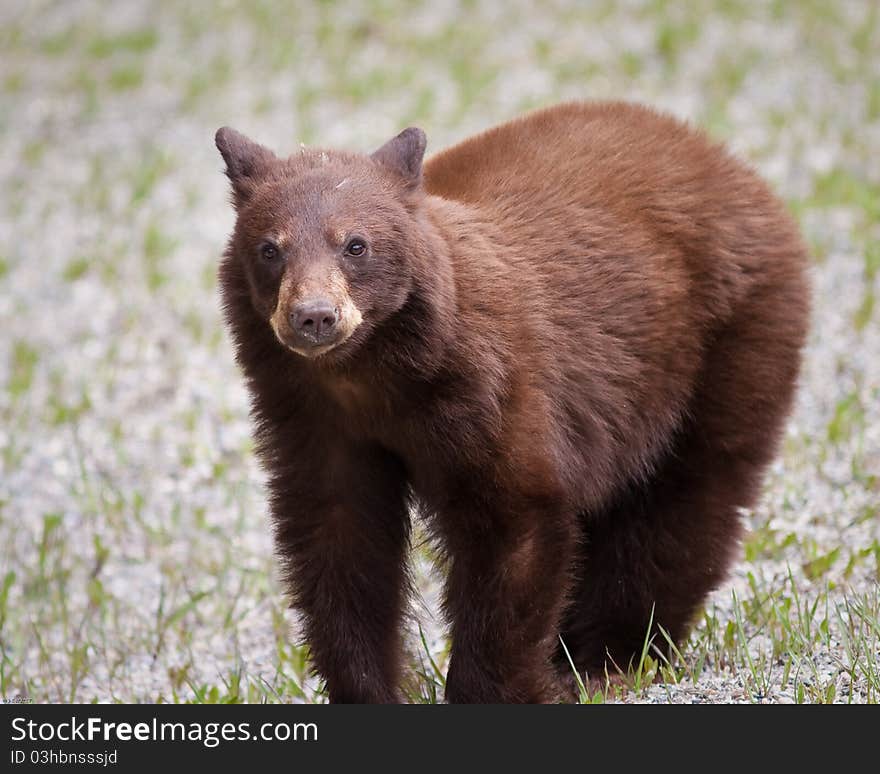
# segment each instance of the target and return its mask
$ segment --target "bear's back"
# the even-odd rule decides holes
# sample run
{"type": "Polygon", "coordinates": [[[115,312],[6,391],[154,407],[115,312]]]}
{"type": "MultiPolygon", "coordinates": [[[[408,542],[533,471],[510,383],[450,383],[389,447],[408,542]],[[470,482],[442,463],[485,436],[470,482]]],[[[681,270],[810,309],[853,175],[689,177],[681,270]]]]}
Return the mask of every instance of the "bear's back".
{"type": "Polygon", "coordinates": [[[649,184],[681,190],[683,183],[694,182],[694,171],[723,160],[724,153],[699,133],[680,121],[643,106],[622,102],[572,102],[533,112],[480,133],[436,154],[426,162],[424,173],[427,192],[444,198],[474,204],[493,204],[526,188],[544,187],[558,193],[570,185],[572,190],[602,192],[606,200],[619,191],[643,189],[649,184]]]}
{"type": "MultiPolygon", "coordinates": [[[[431,157],[423,168],[427,193],[481,208],[498,225],[515,229],[525,221],[593,213],[628,230],[636,230],[651,238],[666,238],[687,250],[697,243],[702,252],[735,223],[746,232],[757,214],[761,233],[767,226],[767,216],[787,220],[774,195],[754,172],[698,130],[677,119],[644,106],[623,102],[572,102],[536,111],[478,134],[431,157]]],[[[738,245],[719,245],[716,255],[738,245]]],[[[759,237],[760,233],[740,233],[737,238],[759,237]]]]}
{"type": "Polygon", "coordinates": [[[560,258],[574,269],[589,255],[592,262],[604,253],[618,263],[620,255],[639,264],[647,253],[664,254],[690,276],[698,299],[715,314],[727,314],[746,291],[747,279],[767,274],[770,282],[783,282],[781,275],[796,276],[802,272],[805,254],[795,225],[776,196],[757,174],[702,132],[673,117],[643,106],[624,102],[571,102],[536,111],[478,134],[431,157],[423,168],[426,192],[476,208],[514,244],[523,245],[536,266],[560,258]],[[559,244],[580,245],[560,253],[559,244]]]}

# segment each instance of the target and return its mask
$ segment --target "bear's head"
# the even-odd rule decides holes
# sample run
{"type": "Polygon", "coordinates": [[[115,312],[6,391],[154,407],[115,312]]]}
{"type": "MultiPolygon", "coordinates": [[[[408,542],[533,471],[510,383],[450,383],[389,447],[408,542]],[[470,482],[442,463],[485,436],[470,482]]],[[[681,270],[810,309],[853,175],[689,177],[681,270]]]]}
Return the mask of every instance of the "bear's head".
{"type": "Polygon", "coordinates": [[[426,141],[422,130],[409,127],[370,155],[306,148],[288,158],[282,158],[230,128],[221,128],[216,134],[215,142],[226,164],[237,221],[228,248],[228,258],[239,263],[253,306],[285,348],[309,360],[344,357],[354,351],[386,320],[405,305],[417,276],[419,260],[430,250],[422,226],[422,163],[426,141]]]}

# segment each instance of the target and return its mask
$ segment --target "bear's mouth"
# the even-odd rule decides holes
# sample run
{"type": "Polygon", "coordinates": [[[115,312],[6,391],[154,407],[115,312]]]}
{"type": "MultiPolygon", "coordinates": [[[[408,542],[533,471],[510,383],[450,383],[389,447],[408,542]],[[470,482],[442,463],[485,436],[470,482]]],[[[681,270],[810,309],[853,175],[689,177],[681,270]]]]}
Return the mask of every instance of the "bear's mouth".
{"type": "Polygon", "coordinates": [[[296,354],[309,359],[316,359],[334,350],[350,338],[350,335],[335,341],[318,345],[304,346],[300,343],[295,344],[284,340],[283,338],[279,337],[279,341],[288,349],[296,354]]]}

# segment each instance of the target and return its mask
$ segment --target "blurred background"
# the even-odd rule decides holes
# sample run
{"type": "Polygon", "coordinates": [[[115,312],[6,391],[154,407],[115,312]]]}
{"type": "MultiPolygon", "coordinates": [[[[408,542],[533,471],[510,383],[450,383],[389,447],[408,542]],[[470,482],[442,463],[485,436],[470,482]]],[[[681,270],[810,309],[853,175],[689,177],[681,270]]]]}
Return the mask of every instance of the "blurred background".
{"type": "MultiPolygon", "coordinates": [[[[212,133],[227,123],[284,155],[303,143],[370,151],[408,124],[426,129],[430,153],[519,112],[565,99],[617,98],[647,102],[698,124],[760,169],[800,220],[814,259],[815,314],[798,407],[760,507],[747,515],[751,529],[736,576],[715,595],[692,639],[674,665],[647,659],[628,701],[876,701],[880,695],[880,517],[880,279],[880,4],[872,0],[543,2],[461,0],[207,3],[2,0],[0,15],[0,694],[44,701],[322,701],[276,579],[260,474],[253,463],[245,395],[218,312],[215,272],[233,217],[212,133]]],[[[436,611],[437,579],[428,572],[428,549],[415,552],[421,631],[412,623],[413,700],[434,701],[441,693],[447,644],[436,611]]]]}

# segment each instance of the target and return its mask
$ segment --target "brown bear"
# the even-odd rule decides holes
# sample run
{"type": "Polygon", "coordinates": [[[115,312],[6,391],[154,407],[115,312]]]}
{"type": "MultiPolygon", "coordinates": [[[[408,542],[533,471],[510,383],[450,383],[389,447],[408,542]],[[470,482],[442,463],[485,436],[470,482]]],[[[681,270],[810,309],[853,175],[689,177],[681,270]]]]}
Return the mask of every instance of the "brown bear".
{"type": "Polygon", "coordinates": [[[404,130],[371,155],[305,148],[284,159],[226,127],[215,136],[230,178],[237,221],[219,272],[225,315],[250,392],[257,452],[265,469],[278,554],[315,663],[333,702],[394,702],[401,699],[402,623],[409,590],[407,560],[411,513],[418,512],[436,539],[446,571],[444,607],[452,631],[446,699],[455,702],[540,702],[572,697],[573,678],[562,641],[578,671],[595,678],[625,667],[659,626],[679,642],[737,554],[741,508],[754,504],[792,403],[809,308],[805,247],[784,207],[757,175],[699,132],[649,108],[615,102],[566,104],[541,110],[483,132],[423,162],[426,135],[416,127],[404,130]]]}

